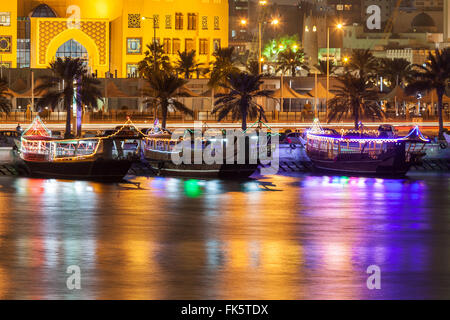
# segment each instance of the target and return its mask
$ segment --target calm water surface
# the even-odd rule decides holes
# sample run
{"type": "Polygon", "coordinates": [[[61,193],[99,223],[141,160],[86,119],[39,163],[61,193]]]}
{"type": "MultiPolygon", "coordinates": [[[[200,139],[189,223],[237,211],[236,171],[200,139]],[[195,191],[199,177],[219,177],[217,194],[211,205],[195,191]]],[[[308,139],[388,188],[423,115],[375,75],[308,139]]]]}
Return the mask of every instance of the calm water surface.
{"type": "Polygon", "coordinates": [[[130,184],[108,184],[4,177],[0,179],[0,298],[17,299],[271,299],[450,298],[450,175],[411,176],[403,180],[310,176],[295,176],[273,176],[247,182],[166,178],[136,178],[131,181],[140,183],[140,188],[130,184]],[[66,268],[71,265],[80,265],[82,275],[81,290],[69,291],[66,286],[66,268]],[[381,290],[367,290],[367,267],[375,264],[381,268],[381,290]]]}

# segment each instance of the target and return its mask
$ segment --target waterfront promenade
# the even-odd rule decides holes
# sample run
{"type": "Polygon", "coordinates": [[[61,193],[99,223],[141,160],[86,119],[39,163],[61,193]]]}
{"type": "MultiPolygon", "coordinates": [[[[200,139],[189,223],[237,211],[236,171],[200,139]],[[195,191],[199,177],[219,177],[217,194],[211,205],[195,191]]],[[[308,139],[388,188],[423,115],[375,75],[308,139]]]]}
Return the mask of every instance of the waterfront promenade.
{"type": "MultiPolygon", "coordinates": [[[[389,123],[396,127],[398,131],[406,132],[414,126],[419,125],[422,131],[428,134],[437,134],[438,126],[438,121],[420,122],[409,121],[395,122],[384,122],[378,121],[376,122],[364,122],[365,127],[376,129],[379,125],[389,123]]],[[[312,126],[312,122],[268,122],[267,125],[272,128],[282,131],[289,129],[293,130],[298,129],[304,129],[312,126]]],[[[124,124],[126,120],[122,122],[97,122],[83,123],[83,130],[108,130],[124,124]]],[[[241,128],[241,123],[225,122],[209,122],[203,121],[209,128],[241,128]]],[[[23,130],[32,122],[27,120],[28,121],[0,123],[0,130],[15,130],[19,122],[23,130]]],[[[194,128],[194,121],[177,122],[175,121],[168,121],[168,128],[194,128]]],[[[329,127],[338,129],[343,128],[348,129],[354,126],[353,122],[345,121],[347,122],[334,122],[327,124],[324,121],[323,125],[329,127]]],[[[47,122],[44,120],[48,128],[52,130],[64,130],[65,126],[65,121],[55,122],[47,122]]],[[[131,119],[139,128],[149,128],[153,125],[153,121],[135,121],[131,119]]],[[[444,127],[450,128],[450,122],[444,122],[444,127]]],[[[249,121],[249,125],[253,124],[249,121]]]]}

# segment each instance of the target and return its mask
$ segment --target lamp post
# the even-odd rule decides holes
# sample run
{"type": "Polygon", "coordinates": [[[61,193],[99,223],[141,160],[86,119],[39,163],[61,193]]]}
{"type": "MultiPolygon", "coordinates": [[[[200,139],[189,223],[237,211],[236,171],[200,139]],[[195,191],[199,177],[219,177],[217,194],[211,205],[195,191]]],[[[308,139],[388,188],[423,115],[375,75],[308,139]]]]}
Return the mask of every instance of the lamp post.
{"type": "MultiPolygon", "coordinates": [[[[327,77],[326,82],[327,87],[326,98],[326,106],[328,112],[328,101],[329,83],[329,73],[330,69],[329,65],[330,55],[330,44],[329,46],[330,38],[330,27],[327,27],[327,60],[326,58],[327,64],[327,77]]],[[[344,26],[340,23],[336,25],[336,29],[341,30],[343,27],[344,26]]]]}
{"type": "MultiPolygon", "coordinates": [[[[262,23],[260,20],[258,23],[258,66],[259,74],[263,73],[262,72],[262,63],[264,60],[262,56],[262,23]]],[[[270,21],[271,25],[275,26],[279,24],[279,20],[275,18],[270,21]]],[[[243,19],[240,21],[241,25],[245,25],[247,24],[247,20],[243,19]]],[[[260,6],[262,2],[264,5],[268,2],[265,1],[260,1],[260,6]]]]}
{"type": "Polygon", "coordinates": [[[154,63],[154,67],[156,70],[156,21],[155,17],[148,17],[144,16],[141,18],[143,21],[148,20],[152,20],[153,22],[153,28],[154,32],[153,41],[153,47],[154,63]]]}

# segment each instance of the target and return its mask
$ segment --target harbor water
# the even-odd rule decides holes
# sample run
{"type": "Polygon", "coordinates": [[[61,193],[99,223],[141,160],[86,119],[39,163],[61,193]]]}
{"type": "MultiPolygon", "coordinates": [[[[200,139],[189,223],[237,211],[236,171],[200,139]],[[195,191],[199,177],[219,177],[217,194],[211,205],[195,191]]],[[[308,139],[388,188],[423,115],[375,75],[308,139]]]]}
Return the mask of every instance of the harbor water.
{"type": "Polygon", "coordinates": [[[108,184],[91,182],[36,179],[0,176],[0,299],[284,299],[363,299],[450,298],[450,175],[433,173],[425,174],[414,173],[403,179],[385,179],[337,176],[320,176],[296,173],[288,175],[277,175],[242,181],[202,180],[155,177],[127,177],[132,183],[108,184]],[[370,290],[367,285],[368,267],[379,266],[382,288],[370,290]],[[80,268],[81,289],[70,290],[67,285],[70,265],[80,268]]]}

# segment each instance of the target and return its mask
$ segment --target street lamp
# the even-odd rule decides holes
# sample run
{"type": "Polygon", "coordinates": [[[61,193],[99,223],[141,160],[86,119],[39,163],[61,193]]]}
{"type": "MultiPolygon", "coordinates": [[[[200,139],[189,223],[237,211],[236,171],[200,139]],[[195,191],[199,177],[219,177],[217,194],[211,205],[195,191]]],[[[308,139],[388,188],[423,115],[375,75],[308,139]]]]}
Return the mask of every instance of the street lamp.
{"type": "MultiPolygon", "coordinates": [[[[259,74],[263,73],[262,72],[262,63],[264,60],[262,57],[262,23],[260,20],[258,23],[258,62],[259,74]]],[[[278,18],[275,18],[270,21],[271,26],[278,26],[280,22],[278,18]]],[[[260,6],[264,6],[268,4],[266,0],[261,0],[258,2],[260,6]]],[[[243,26],[247,25],[248,21],[245,19],[241,19],[239,23],[243,26]]]]}
{"type": "MultiPolygon", "coordinates": [[[[331,46],[329,45],[330,39],[330,27],[327,27],[327,60],[326,58],[327,64],[327,83],[326,102],[326,106],[328,111],[328,101],[329,83],[329,78],[330,66],[329,68],[330,52],[329,47],[331,46]]],[[[338,23],[336,26],[336,29],[341,30],[343,27],[342,23],[338,23]]]]}
{"type": "Polygon", "coordinates": [[[154,35],[153,40],[153,47],[154,63],[154,67],[156,70],[156,21],[155,17],[148,17],[144,16],[141,18],[143,21],[148,20],[152,20],[153,22],[154,35]]]}

